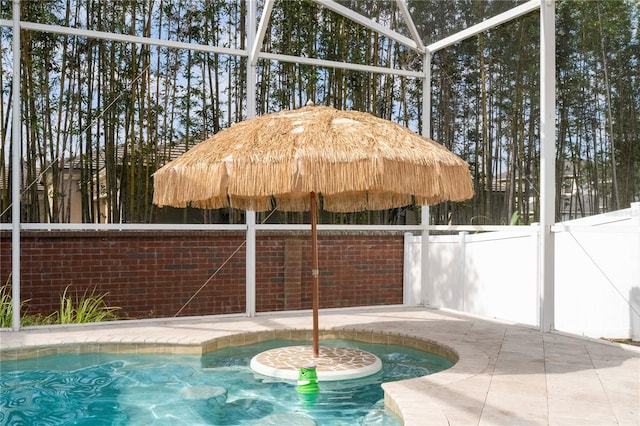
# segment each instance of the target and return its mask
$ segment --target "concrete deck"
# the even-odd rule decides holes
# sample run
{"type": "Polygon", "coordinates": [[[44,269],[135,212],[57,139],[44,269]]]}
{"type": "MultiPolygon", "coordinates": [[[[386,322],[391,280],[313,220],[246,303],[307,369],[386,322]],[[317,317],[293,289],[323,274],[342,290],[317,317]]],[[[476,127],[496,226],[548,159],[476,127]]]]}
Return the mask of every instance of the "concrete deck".
{"type": "MultiPolygon", "coordinates": [[[[320,328],[326,333],[351,333],[364,339],[376,332],[395,342],[399,336],[413,342],[417,339],[438,342],[458,354],[459,360],[451,369],[432,375],[383,385],[387,404],[399,413],[408,425],[640,425],[640,350],[634,347],[578,338],[557,333],[542,333],[527,327],[423,308],[384,307],[378,308],[320,311],[320,328]]],[[[98,351],[150,351],[176,353],[195,353],[229,345],[253,343],[255,338],[310,329],[312,316],[305,312],[265,315],[252,318],[226,316],[155,321],[128,321],[100,325],[30,329],[18,332],[0,331],[0,360],[11,360],[24,355],[35,356],[52,353],[54,345],[64,345],[65,350],[98,351]],[[261,332],[256,335],[247,332],[261,332]]]]}

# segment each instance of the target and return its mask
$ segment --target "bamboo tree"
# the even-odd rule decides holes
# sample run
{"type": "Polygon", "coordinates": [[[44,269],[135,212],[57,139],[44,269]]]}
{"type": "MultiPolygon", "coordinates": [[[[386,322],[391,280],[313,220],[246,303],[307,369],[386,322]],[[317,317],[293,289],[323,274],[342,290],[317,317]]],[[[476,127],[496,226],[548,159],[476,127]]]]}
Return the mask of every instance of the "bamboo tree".
{"type": "Polygon", "coordinates": [[[492,181],[491,177],[492,167],[491,169],[492,151],[490,148],[490,144],[488,128],[487,103],[487,86],[485,65],[484,44],[483,45],[484,35],[478,34],[478,49],[480,64],[481,97],[480,101],[481,107],[481,132],[480,130],[482,144],[478,149],[476,156],[477,160],[477,164],[481,164],[479,179],[479,209],[478,214],[481,216],[486,216],[490,214],[491,210],[490,198],[488,194],[491,190],[490,186],[492,181]]]}
{"type": "MultiPolygon", "coordinates": [[[[309,98],[316,103],[368,111],[421,131],[421,82],[410,78],[260,60],[258,88],[246,88],[246,58],[196,52],[26,31],[23,41],[23,104],[25,155],[24,194],[26,220],[69,221],[73,207],[67,190],[74,170],[79,170],[83,221],[101,221],[97,201],[103,196],[108,207],[106,221],[153,221],[157,212],[150,203],[151,173],[173,153],[175,143],[193,144],[245,117],[247,90],[256,90],[259,113],[302,106],[309,98]],[[51,208],[38,204],[38,181],[53,195],[51,208]],[[40,179],[43,169],[49,170],[47,180],[40,179]]],[[[434,222],[469,223],[472,217],[504,224],[515,210],[526,220],[537,215],[539,177],[537,15],[531,14],[436,53],[433,58],[432,137],[469,160],[477,194],[474,200],[464,204],[444,203],[431,209],[434,222]]],[[[557,214],[561,213],[563,177],[575,182],[575,193],[567,194],[569,215],[581,215],[622,207],[640,198],[639,108],[638,2],[618,0],[587,2],[559,0],[557,5],[558,97],[557,214]]],[[[223,42],[232,47],[246,49],[245,1],[182,0],[114,1],[48,0],[22,3],[24,20],[216,45],[223,42]]],[[[309,0],[276,3],[265,41],[267,51],[380,66],[421,69],[421,58],[404,47],[309,0]]],[[[443,2],[435,1],[408,1],[418,29],[427,43],[506,9],[504,2],[443,2]]],[[[4,99],[0,111],[0,150],[1,208],[9,205],[10,154],[9,127],[11,89],[4,66],[0,79],[4,99]]],[[[394,26],[399,16],[393,2],[346,2],[362,14],[394,26]]],[[[335,216],[340,222],[395,220],[398,211],[335,216]]],[[[0,31],[5,55],[11,31],[0,31]]],[[[215,215],[204,212],[205,221],[214,220],[215,215]]],[[[240,219],[235,212],[229,215],[231,221],[240,219]]],[[[300,220],[292,214],[286,220],[300,220]]]]}
{"type": "Polygon", "coordinates": [[[605,47],[605,38],[603,32],[603,27],[599,1],[597,1],[596,6],[598,25],[597,24],[600,42],[602,62],[602,66],[604,81],[606,100],[606,109],[607,125],[606,127],[610,144],[611,171],[613,198],[613,205],[614,209],[619,209],[619,199],[617,178],[616,151],[613,129],[613,122],[611,102],[611,86],[609,80],[609,69],[607,57],[607,53],[605,47]]]}

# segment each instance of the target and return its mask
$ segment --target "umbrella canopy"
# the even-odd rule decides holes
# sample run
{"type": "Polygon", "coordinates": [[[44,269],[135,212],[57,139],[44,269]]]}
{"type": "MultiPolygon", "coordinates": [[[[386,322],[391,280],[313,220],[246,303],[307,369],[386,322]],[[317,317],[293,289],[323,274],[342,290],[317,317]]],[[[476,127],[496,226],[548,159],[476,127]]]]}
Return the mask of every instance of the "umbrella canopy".
{"type": "Polygon", "coordinates": [[[447,200],[459,201],[473,197],[472,181],[467,163],[439,144],[390,121],[357,111],[344,111],[322,106],[308,106],[298,109],[263,115],[237,124],[212,136],[161,168],[154,175],[154,203],[161,206],[212,208],[230,207],[256,211],[270,210],[275,207],[283,211],[310,211],[310,193],[321,194],[324,210],[340,212],[387,209],[411,204],[428,205],[447,200]]]}
{"type": "Polygon", "coordinates": [[[460,201],[473,196],[472,180],[467,163],[440,145],[392,122],[364,113],[319,106],[308,106],[299,109],[264,115],[237,124],[207,139],[158,170],[154,175],[154,203],[161,206],[215,208],[229,207],[257,211],[270,210],[274,207],[286,211],[311,211],[313,306],[313,354],[319,357],[318,320],[319,298],[316,211],[319,193],[325,210],[339,212],[384,209],[408,205],[414,202],[421,205],[432,204],[447,200],[460,201]]]}

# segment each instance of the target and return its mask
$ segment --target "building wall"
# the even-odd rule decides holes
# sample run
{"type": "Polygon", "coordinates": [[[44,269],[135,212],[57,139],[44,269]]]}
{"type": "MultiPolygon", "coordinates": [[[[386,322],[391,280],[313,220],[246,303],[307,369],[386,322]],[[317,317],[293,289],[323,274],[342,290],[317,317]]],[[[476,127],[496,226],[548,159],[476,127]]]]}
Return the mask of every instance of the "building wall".
{"type": "MultiPolygon", "coordinates": [[[[69,285],[68,294],[82,296],[85,292],[108,293],[107,304],[120,307],[119,315],[126,318],[170,317],[180,311],[180,316],[237,313],[245,312],[245,232],[228,231],[21,231],[21,298],[28,301],[22,312],[47,314],[58,309],[60,296],[69,285]],[[202,286],[200,291],[192,301],[185,305],[202,286]]],[[[393,304],[402,304],[403,272],[403,237],[401,233],[341,233],[333,232],[319,232],[320,308],[393,304]]],[[[310,237],[308,232],[285,233],[269,231],[258,233],[256,259],[256,308],[258,312],[306,309],[312,308],[310,237]]],[[[11,233],[3,230],[0,234],[0,281],[5,284],[11,272],[11,233]]]]}

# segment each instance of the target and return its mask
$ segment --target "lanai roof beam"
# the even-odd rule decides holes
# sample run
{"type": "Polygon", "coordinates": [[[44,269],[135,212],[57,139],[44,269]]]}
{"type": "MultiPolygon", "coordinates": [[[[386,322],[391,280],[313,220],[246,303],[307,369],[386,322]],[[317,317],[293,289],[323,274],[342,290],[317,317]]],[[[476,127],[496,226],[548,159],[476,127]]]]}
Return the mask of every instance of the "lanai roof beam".
{"type": "Polygon", "coordinates": [[[425,48],[418,31],[412,18],[405,2],[407,0],[395,0],[405,20],[407,26],[411,35],[416,43],[419,51],[424,53],[425,48]]]}
{"type": "Polygon", "coordinates": [[[267,28],[270,18],[275,0],[266,0],[263,8],[255,39],[250,47],[250,64],[254,67],[257,63],[258,57],[260,53],[261,47],[263,43],[267,28]]]}
{"type": "Polygon", "coordinates": [[[513,20],[521,16],[534,11],[539,10],[541,4],[541,0],[530,0],[530,1],[500,14],[494,16],[479,23],[434,43],[427,45],[426,49],[432,53],[488,30],[502,24],[513,20]]]}
{"type": "Polygon", "coordinates": [[[349,19],[377,32],[380,34],[392,39],[405,46],[415,50],[420,53],[424,53],[424,52],[415,41],[388,28],[346,7],[339,4],[332,0],[313,0],[322,6],[348,18],[349,19]]]}

